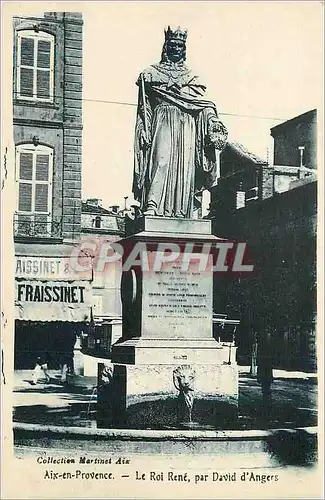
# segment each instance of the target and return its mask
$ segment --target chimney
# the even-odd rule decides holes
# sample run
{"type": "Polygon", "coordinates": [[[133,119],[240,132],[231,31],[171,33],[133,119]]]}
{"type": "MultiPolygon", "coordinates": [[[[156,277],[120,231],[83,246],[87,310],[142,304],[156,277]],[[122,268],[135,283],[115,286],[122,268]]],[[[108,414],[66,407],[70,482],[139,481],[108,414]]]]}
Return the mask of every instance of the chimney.
{"type": "Polygon", "coordinates": [[[261,198],[263,199],[268,198],[273,196],[274,192],[274,167],[270,165],[262,165],[260,168],[260,177],[259,181],[260,186],[259,187],[259,191],[261,194],[261,198]]]}
{"type": "Polygon", "coordinates": [[[237,209],[245,207],[245,192],[243,188],[243,184],[244,183],[240,182],[238,188],[236,192],[236,209],[237,209]]]}
{"type": "Polygon", "coordinates": [[[90,198],[86,200],[86,203],[89,205],[97,207],[101,207],[102,205],[102,200],[97,198],[90,198]]]}

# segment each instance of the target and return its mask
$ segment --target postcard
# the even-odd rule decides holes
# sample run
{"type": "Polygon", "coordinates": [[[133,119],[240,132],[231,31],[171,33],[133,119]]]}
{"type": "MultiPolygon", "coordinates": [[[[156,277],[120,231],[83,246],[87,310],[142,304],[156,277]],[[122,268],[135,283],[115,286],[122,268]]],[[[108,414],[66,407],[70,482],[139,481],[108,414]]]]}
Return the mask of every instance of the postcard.
{"type": "Polygon", "coordinates": [[[2,228],[2,374],[2,499],[54,498],[322,498],[323,492],[323,320],[322,299],[323,143],[323,5],[319,2],[204,2],[2,2],[2,148],[1,152],[2,228]]]}

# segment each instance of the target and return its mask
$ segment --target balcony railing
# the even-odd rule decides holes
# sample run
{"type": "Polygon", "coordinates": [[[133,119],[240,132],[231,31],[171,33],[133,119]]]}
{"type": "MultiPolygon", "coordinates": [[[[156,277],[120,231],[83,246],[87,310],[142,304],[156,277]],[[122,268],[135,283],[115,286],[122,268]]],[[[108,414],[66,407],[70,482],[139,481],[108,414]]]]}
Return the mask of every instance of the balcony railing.
{"type": "Polygon", "coordinates": [[[50,217],[46,215],[38,215],[34,214],[30,215],[20,214],[14,214],[14,236],[17,237],[54,238],[60,238],[62,235],[62,217],[50,217]]]}

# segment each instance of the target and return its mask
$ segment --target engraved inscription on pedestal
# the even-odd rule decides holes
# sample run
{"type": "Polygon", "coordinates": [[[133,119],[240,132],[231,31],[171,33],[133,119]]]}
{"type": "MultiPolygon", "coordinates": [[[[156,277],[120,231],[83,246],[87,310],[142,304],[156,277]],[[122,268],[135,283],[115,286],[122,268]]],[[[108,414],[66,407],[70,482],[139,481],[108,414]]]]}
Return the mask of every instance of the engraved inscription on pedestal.
{"type": "Polygon", "coordinates": [[[148,338],[212,338],[212,276],[210,270],[200,271],[197,265],[190,266],[186,269],[182,270],[181,260],[172,263],[159,271],[153,271],[143,278],[142,336],[148,338]]]}

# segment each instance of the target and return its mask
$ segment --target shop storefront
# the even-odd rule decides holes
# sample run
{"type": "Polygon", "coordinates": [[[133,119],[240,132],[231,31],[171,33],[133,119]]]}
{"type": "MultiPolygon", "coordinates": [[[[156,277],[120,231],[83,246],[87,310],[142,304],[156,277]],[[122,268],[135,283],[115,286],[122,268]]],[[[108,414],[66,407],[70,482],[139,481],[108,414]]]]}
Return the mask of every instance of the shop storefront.
{"type": "Polygon", "coordinates": [[[91,265],[86,264],[90,257],[82,256],[85,271],[80,272],[73,269],[70,257],[73,247],[69,245],[46,245],[16,244],[15,251],[15,369],[32,369],[38,356],[47,351],[53,368],[58,368],[64,363],[72,363],[74,348],[77,338],[88,333],[92,318],[91,306],[92,302],[91,293],[92,276],[91,265]]]}

